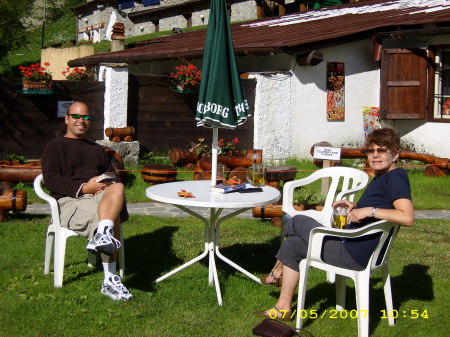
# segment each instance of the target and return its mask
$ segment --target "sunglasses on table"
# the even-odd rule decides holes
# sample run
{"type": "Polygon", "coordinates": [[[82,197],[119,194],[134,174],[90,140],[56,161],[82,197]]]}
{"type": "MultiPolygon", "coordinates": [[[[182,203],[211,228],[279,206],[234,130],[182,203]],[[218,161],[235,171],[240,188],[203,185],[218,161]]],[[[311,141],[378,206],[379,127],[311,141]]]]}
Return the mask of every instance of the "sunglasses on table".
{"type": "Polygon", "coordinates": [[[74,119],[77,120],[81,118],[86,121],[89,120],[90,120],[91,116],[89,115],[73,114],[67,114],[70,116],[74,119]]]}
{"type": "Polygon", "coordinates": [[[390,151],[386,148],[379,148],[375,149],[367,149],[360,151],[365,154],[372,155],[376,152],[380,155],[383,155],[388,153],[390,151]]]}

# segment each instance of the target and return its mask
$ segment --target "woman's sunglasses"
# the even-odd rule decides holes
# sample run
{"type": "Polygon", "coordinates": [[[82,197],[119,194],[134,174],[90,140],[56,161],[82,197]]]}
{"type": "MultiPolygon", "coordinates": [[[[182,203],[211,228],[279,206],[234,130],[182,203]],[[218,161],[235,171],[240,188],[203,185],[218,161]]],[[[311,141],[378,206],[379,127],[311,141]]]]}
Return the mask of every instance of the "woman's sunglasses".
{"type": "Polygon", "coordinates": [[[375,149],[367,149],[360,151],[365,154],[372,155],[376,152],[380,155],[384,155],[389,152],[387,148],[379,148],[375,149]]]}
{"type": "Polygon", "coordinates": [[[89,115],[73,114],[67,114],[70,116],[74,119],[77,120],[81,118],[86,121],[89,120],[90,120],[91,116],[89,115]]]}

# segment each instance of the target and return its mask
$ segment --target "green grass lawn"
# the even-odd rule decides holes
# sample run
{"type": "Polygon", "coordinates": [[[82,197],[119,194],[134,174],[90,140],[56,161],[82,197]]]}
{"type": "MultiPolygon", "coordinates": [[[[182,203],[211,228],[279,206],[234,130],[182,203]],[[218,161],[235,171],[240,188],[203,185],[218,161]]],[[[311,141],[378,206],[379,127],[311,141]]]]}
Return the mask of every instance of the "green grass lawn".
{"type": "MultiPolygon", "coordinates": [[[[262,320],[251,313],[268,307],[274,304],[278,295],[276,288],[259,285],[223,263],[217,263],[224,306],[218,307],[214,287],[208,286],[206,259],[155,285],[151,281],[203,251],[203,225],[195,218],[167,218],[132,215],[124,227],[126,262],[126,275],[124,282],[134,295],[134,299],[128,302],[114,302],[99,293],[103,274],[101,269],[87,269],[86,260],[85,241],[81,238],[68,239],[63,288],[53,288],[51,275],[43,276],[44,242],[49,216],[20,214],[0,223],[0,243],[2,250],[0,281],[0,336],[127,336],[252,336],[252,328],[262,320]]],[[[380,274],[375,274],[371,283],[371,336],[445,336],[448,329],[449,295],[449,261],[448,250],[450,221],[432,220],[418,220],[412,228],[402,228],[393,247],[390,262],[393,288],[394,308],[401,313],[394,328],[387,325],[387,320],[380,318],[384,303],[380,274]],[[414,309],[423,316],[414,320],[414,309]]],[[[221,241],[222,253],[256,275],[268,272],[274,261],[274,255],[280,242],[280,230],[256,219],[233,218],[222,225],[221,241]]],[[[316,310],[323,318],[307,319],[304,327],[318,337],[355,336],[357,332],[356,318],[336,319],[331,317],[334,306],[334,286],[327,283],[323,272],[311,269],[306,297],[306,310],[316,310]]],[[[353,284],[348,281],[347,310],[356,310],[353,284]]]]}

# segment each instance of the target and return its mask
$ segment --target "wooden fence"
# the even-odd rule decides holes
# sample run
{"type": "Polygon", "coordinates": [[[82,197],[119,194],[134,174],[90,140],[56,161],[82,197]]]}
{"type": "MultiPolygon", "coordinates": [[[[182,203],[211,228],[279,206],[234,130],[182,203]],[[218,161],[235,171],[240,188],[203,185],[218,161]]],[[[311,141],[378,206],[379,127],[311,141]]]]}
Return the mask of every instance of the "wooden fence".
{"type": "MultiPolygon", "coordinates": [[[[46,143],[60,133],[64,126],[63,118],[57,117],[57,109],[58,101],[82,100],[88,103],[94,113],[89,137],[93,139],[103,139],[103,114],[104,82],[96,82],[54,81],[54,93],[46,95],[31,95],[21,92],[20,79],[0,79],[0,132],[2,139],[0,146],[0,151],[5,151],[36,159],[40,158],[46,143]]],[[[190,141],[195,141],[199,138],[205,138],[205,143],[211,143],[212,129],[196,126],[195,119],[195,113],[198,94],[180,94],[175,91],[172,83],[167,76],[130,75],[129,82],[128,111],[128,126],[135,127],[135,140],[139,141],[141,149],[162,152],[166,152],[173,147],[186,147],[190,141]]],[[[253,148],[253,120],[251,116],[245,124],[233,130],[219,129],[219,138],[229,140],[237,136],[240,141],[238,148],[247,149],[253,148]]],[[[246,96],[253,112],[255,93],[255,80],[243,80],[246,96]]]]}

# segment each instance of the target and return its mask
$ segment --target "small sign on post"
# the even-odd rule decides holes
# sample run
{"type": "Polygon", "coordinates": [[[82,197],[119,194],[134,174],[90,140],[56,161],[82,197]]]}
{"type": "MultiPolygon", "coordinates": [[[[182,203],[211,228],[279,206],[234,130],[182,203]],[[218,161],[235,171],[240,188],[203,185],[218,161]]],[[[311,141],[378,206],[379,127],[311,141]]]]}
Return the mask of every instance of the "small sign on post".
{"type": "MultiPolygon", "coordinates": [[[[322,168],[330,167],[331,161],[339,161],[341,157],[341,148],[315,146],[314,149],[313,159],[323,159],[323,164],[322,168]]],[[[322,178],[322,184],[321,191],[322,195],[326,195],[328,193],[329,185],[329,178],[322,178]]]]}

